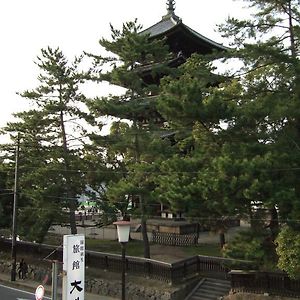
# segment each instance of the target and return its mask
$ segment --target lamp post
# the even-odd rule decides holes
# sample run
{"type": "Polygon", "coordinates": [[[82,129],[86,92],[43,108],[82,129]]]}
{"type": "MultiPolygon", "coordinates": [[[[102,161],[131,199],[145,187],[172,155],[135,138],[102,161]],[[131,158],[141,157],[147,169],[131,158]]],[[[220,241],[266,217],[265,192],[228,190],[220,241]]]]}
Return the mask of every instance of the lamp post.
{"type": "Polygon", "coordinates": [[[130,222],[126,221],[120,221],[112,223],[117,226],[118,238],[119,243],[121,244],[122,252],[122,298],[120,299],[125,300],[125,279],[126,263],[125,259],[126,249],[126,245],[129,239],[130,227],[130,222]]]}

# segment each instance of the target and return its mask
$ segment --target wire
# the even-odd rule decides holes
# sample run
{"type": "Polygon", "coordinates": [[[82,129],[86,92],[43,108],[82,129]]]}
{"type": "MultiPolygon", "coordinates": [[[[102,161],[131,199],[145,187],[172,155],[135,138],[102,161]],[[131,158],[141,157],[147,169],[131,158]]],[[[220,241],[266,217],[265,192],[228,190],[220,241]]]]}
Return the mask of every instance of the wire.
{"type": "MultiPolygon", "coordinates": [[[[100,170],[96,170],[72,169],[64,170],[66,169],[52,168],[48,168],[47,171],[52,172],[73,173],[81,174],[88,173],[109,174],[136,174],[134,173],[141,174],[160,174],[164,175],[173,174],[197,174],[203,170],[200,167],[198,171],[159,171],[161,170],[153,171],[133,171],[125,170],[127,171],[107,170],[104,171],[100,170]]],[[[255,169],[255,171],[273,172],[292,171],[299,171],[300,167],[292,167],[290,168],[285,168],[263,169],[255,169]]],[[[29,166],[24,167],[20,166],[19,169],[22,170],[36,170],[43,169],[48,166],[46,164],[45,166],[35,167],[27,167],[29,166]]],[[[15,169],[12,167],[7,169],[11,171],[15,169]]],[[[0,171],[0,172],[7,173],[6,171],[0,171]]],[[[150,166],[150,162],[148,165],[150,166]]]]}
{"type": "MultiPolygon", "coordinates": [[[[275,221],[270,218],[252,218],[244,216],[232,216],[212,217],[190,216],[188,216],[183,218],[187,221],[215,221],[224,222],[232,220],[258,221],[263,221],[268,222],[273,221],[275,221]]],[[[141,218],[147,216],[148,219],[152,219],[165,220],[169,221],[170,220],[166,218],[158,217],[157,215],[143,214],[127,213],[127,216],[129,216],[133,218],[141,218]]],[[[94,215],[90,213],[85,216],[94,216],[95,218],[99,217],[99,219],[104,216],[113,217],[117,216],[119,214],[117,213],[111,213],[103,212],[105,213],[95,214],[94,215]]],[[[300,223],[300,219],[281,219],[279,218],[275,220],[279,222],[279,223],[283,223],[292,222],[300,223]]],[[[41,208],[39,209],[31,207],[26,207],[30,210],[35,210],[35,209],[43,211],[57,211],[54,209],[41,208]]],[[[86,217],[82,214],[82,218],[86,217]]]]}
{"type": "Polygon", "coordinates": [[[9,195],[13,195],[15,193],[0,193],[0,196],[9,195]]]}
{"type": "Polygon", "coordinates": [[[51,253],[50,253],[45,257],[41,260],[47,260],[50,256],[56,252],[62,247],[63,247],[63,244],[58,245],[51,253]]]}

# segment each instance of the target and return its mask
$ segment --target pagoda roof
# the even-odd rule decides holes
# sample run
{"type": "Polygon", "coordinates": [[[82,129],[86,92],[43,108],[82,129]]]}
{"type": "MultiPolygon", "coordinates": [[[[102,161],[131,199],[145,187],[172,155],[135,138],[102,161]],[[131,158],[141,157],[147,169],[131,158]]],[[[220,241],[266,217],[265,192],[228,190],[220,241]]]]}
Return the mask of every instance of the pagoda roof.
{"type": "Polygon", "coordinates": [[[185,56],[189,56],[193,53],[208,54],[215,50],[218,51],[225,51],[229,49],[229,48],[206,37],[202,35],[188,26],[183,23],[181,18],[176,15],[174,11],[174,1],[169,1],[169,5],[168,12],[161,20],[148,28],[140,32],[142,34],[147,34],[153,39],[166,37],[171,49],[176,52],[183,51],[185,56]]]}

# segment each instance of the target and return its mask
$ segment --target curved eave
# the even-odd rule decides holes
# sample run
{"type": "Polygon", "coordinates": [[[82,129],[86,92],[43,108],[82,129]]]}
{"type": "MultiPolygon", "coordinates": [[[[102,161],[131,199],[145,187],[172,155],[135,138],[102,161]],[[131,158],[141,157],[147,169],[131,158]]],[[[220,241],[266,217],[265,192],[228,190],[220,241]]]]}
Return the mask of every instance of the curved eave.
{"type": "Polygon", "coordinates": [[[194,45],[199,47],[199,49],[202,47],[213,50],[222,51],[226,51],[231,49],[206,37],[197,32],[189,27],[183,23],[181,19],[175,15],[168,15],[164,17],[163,16],[162,20],[150,27],[140,32],[140,34],[148,34],[151,39],[161,38],[166,37],[169,39],[175,38],[175,35],[182,34],[188,38],[194,45]]]}
{"type": "Polygon", "coordinates": [[[150,38],[154,38],[159,37],[164,35],[171,30],[180,23],[182,22],[181,19],[176,16],[173,17],[171,16],[167,17],[163,17],[161,21],[160,21],[148,28],[140,32],[140,34],[149,34],[150,38]]]}
{"type": "Polygon", "coordinates": [[[187,26],[188,25],[182,24],[183,27],[195,37],[199,40],[203,41],[212,46],[217,50],[223,51],[227,51],[231,49],[230,48],[225,46],[210,39],[204,36],[187,26]]]}

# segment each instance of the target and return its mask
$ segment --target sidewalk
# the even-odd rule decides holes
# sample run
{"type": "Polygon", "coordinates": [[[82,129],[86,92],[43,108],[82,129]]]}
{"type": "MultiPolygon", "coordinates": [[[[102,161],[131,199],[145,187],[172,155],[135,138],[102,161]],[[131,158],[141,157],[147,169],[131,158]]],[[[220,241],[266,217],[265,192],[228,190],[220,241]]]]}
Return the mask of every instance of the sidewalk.
{"type": "MultiPolygon", "coordinates": [[[[30,292],[34,294],[37,287],[40,283],[33,281],[29,279],[22,280],[16,279],[16,281],[14,282],[10,281],[10,274],[0,273],[0,282],[1,284],[20,289],[30,292]]],[[[111,297],[93,294],[87,293],[85,293],[85,300],[117,300],[117,298],[113,298],[111,297]]],[[[45,296],[50,297],[51,297],[51,286],[47,285],[44,286],[45,290],[45,296]]],[[[58,299],[61,299],[61,289],[59,289],[59,295],[58,299]]]]}

